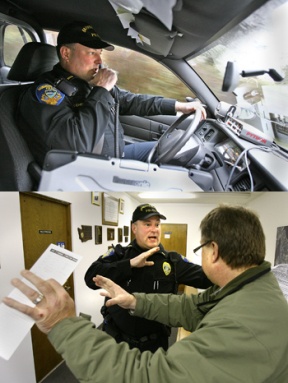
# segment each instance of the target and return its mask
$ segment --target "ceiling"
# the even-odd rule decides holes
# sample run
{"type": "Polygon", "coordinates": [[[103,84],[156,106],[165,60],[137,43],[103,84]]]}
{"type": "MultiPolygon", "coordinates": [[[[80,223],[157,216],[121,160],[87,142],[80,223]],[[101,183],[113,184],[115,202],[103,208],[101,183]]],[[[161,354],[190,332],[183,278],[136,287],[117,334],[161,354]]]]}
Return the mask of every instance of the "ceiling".
{"type": "Polygon", "coordinates": [[[157,194],[151,192],[151,197],[140,198],[140,192],[129,192],[127,194],[141,203],[147,202],[156,203],[177,203],[202,204],[217,205],[221,203],[227,203],[237,205],[245,205],[258,198],[266,192],[240,192],[236,193],[220,192],[206,192],[190,193],[174,192],[176,193],[162,192],[157,194]]]}
{"type": "MultiPolygon", "coordinates": [[[[145,5],[137,14],[131,13],[134,19],[131,23],[134,29],[147,39],[148,43],[144,40],[139,44],[129,36],[109,0],[51,0],[47,1],[33,0],[0,0],[0,11],[31,24],[38,31],[42,28],[58,31],[61,26],[73,20],[82,20],[93,25],[96,31],[104,40],[117,45],[140,51],[146,50],[160,60],[167,56],[172,59],[187,57],[195,54],[222,35],[249,15],[256,9],[268,1],[266,0],[243,0],[239,1],[223,0],[168,0],[158,0],[154,2],[150,0],[140,0],[136,3],[145,5]],[[172,19],[169,26],[163,24],[162,16],[168,12],[159,6],[165,4],[171,10],[172,19]],[[176,4],[170,8],[168,4],[176,4]]],[[[117,0],[111,0],[115,4],[135,4],[134,0],[125,0],[125,2],[117,0]]]]}

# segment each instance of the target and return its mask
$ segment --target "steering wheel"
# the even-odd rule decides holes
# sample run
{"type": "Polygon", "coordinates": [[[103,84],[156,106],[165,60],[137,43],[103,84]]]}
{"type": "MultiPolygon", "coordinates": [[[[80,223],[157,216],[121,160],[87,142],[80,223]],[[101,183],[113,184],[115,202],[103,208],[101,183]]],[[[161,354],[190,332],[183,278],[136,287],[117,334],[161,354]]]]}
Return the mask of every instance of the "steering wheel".
{"type": "Polygon", "coordinates": [[[173,159],[175,155],[186,143],[192,135],[196,129],[198,125],[201,120],[202,113],[200,109],[196,109],[193,119],[185,131],[177,129],[178,125],[184,121],[190,114],[182,114],[167,130],[160,138],[157,143],[150,152],[148,156],[147,162],[150,163],[155,151],[157,151],[157,156],[156,163],[163,162],[168,162],[173,159]]]}

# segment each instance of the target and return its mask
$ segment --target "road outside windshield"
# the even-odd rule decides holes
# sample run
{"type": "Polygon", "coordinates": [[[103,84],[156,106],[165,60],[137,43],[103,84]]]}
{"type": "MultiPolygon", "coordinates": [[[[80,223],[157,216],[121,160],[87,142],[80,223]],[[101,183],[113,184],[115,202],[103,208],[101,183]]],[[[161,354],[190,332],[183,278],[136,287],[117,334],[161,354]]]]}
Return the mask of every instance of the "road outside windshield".
{"type": "Polygon", "coordinates": [[[262,7],[238,26],[214,43],[200,55],[192,59],[188,62],[203,79],[220,100],[233,104],[237,104],[237,118],[248,123],[272,137],[278,145],[288,149],[288,46],[286,40],[288,33],[288,0],[270,0],[262,7]],[[226,66],[228,61],[236,62],[240,72],[248,70],[268,70],[273,68],[285,78],[282,82],[276,82],[267,74],[259,76],[243,78],[239,75],[239,82],[234,91],[225,93],[221,91],[226,66]]]}

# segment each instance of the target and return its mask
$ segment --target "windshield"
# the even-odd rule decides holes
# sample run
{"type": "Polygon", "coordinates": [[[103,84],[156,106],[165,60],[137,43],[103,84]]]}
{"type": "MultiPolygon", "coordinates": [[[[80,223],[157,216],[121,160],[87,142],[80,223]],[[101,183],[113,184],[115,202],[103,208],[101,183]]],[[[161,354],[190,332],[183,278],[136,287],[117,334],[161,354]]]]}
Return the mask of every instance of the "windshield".
{"type": "Polygon", "coordinates": [[[288,148],[288,45],[286,40],[288,33],[288,0],[271,0],[235,28],[212,44],[197,56],[188,61],[193,68],[204,80],[219,99],[238,106],[235,117],[246,122],[274,138],[275,142],[283,147],[288,148]],[[239,76],[239,81],[235,88],[228,92],[222,92],[222,87],[227,61],[238,63],[239,72],[253,70],[264,70],[275,69],[285,80],[276,83],[268,74],[250,77],[239,76]]]}

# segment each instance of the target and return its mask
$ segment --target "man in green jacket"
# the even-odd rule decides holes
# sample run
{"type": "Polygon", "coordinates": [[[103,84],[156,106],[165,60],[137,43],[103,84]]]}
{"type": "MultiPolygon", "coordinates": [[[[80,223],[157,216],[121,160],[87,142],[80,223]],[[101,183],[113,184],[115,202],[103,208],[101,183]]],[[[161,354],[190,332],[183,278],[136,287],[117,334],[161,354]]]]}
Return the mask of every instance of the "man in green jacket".
{"type": "MultiPolygon", "coordinates": [[[[166,351],[160,348],[153,354],[147,351],[142,353],[137,349],[130,349],[125,342],[116,345],[115,340],[105,333],[95,329],[92,323],[82,318],[76,317],[74,303],[62,287],[54,280],[44,281],[27,270],[21,274],[36,286],[44,297],[35,307],[26,306],[8,298],[3,299],[6,304],[32,317],[41,331],[47,333],[51,343],[62,356],[71,370],[80,382],[167,383],[227,383],[288,383],[288,305],[265,257],[265,238],[261,224],[257,216],[248,209],[223,205],[212,210],[201,222],[201,244],[195,251],[202,250],[202,266],[205,273],[215,285],[198,295],[189,296],[185,295],[163,294],[159,295],[138,293],[130,294],[110,280],[100,276],[95,277],[95,283],[108,291],[102,294],[111,298],[107,303],[107,307],[116,304],[129,310],[131,314],[159,321],[170,326],[182,326],[193,334],[177,342],[166,351]]],[[[16,278],[12,284],[22,291],[34,302],[40,294],[16,278]]],[[[153,253],[154,248],[147,251],[153,253]]]]}

